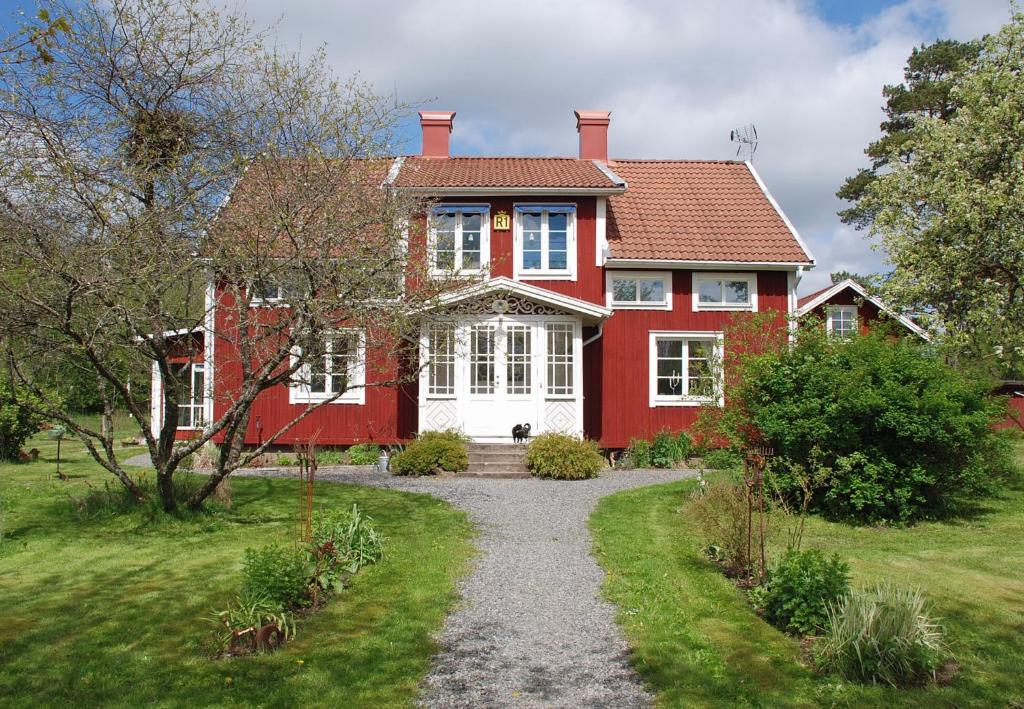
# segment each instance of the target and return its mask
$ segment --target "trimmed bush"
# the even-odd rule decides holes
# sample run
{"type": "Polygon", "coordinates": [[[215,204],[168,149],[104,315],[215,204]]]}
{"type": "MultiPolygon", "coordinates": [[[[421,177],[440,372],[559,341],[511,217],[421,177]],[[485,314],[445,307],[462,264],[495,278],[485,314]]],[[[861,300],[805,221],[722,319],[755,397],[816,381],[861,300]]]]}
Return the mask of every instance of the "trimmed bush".
{"type": "Polygon", "coordinates": [[[533,475],[539,477],[571,480],[592,478],[597,476],[604,465],[604,461],[595,442],[559,433],[543,433],[532,439],[527,449],[526,462],[533,475]]]}
{"type": "Polygon", "coordinates": [[[426,475],[435,474],[441,471],[454,472],[468,469],[468,455],[464,435],[455,431],[428,431],[406,446],[405,450],[394,455],[390,460],[390,471],[396,475],[426,475]]]}
{"type": "Polygon", "coordinates": [[[305,554],[296,549],[283,547],[273,544],[257,549],[247,548],[244,555],[242,593],[264,597],[283,608],[293,608],[307,605],[310,586],[309,571],[305,554]]]}
{"type": "Polygon", "coordinates": [[[849,566],[836,555],[827,556],[820,550],[801,550],[789,549],[778,563],[770,569],[761,602],[768,620],[784,631],[800,634],[811,634],[825,625],[828,619],[828,609],[849,592],[849,566]]]}
{"type": "Polygon", "coordinates": [[[839,674],[846,679],[869,683],[882,683],[897,687],[922,684],[931,679],[949,654],[941,627],[930,617],[924,596],[920,591],[903,589],[885,584],[870,589],[857,590],[845,596],[836,606],[829,609],[825,626],[826,636],[816,646],[816,660],[821,669],[839,674]]]}
{"type": "Polygon", "coordinates": [[[350,447],[347,452],[349,462],[353,465],[371,465],[376,463],[379,457],[381,448],[378,444],[371,444],[357,444],[350,447]]]}

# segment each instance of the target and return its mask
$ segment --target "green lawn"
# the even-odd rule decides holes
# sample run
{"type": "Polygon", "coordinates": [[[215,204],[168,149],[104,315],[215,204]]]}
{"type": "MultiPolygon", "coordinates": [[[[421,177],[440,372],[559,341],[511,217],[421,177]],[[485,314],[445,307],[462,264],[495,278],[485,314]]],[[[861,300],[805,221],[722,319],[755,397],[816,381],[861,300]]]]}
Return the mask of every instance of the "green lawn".
{"type": "Polygon", "coordinates": [[[276,654],[229,660],[212,660],[210,610],[225,605],[238,585],[242,550],[272,541],[288,542],[296,527],[298,482],[290,480],[233,479],[234,511],[184,520],[149,522],[138,512],[80,521],[72,514],[69,499],[112,478],[86,459],[80,444],[64,443],[68,483],[54,478],[53,443],[39,438],[27,446],[41,448],[44,459],[34,464],[0,465],[0,600],[0,705],[158,706],[263,705],[407,706],[414,698],[435,647],[430,639],[457,598],[454,587],[472,552],[472,528],[466,516],[433,497],[326,483],[317,487],[317,505],[350,507],[356,501],[387,537],[387,559],[358,573],[351,584],[322,611],[301,622],[297,638],[276,654]]]}
{"type": "Polygon", "coordinates": [[[947,631],[952,648],[963,669],[951,686],[903,691],[853,684],[834,677],[820,677],[801,664],[798,644],[758,618],[739,593],[700,552],[701,543],[692,524],[681,512],[695,484],[689,481],[623,492],[602,500],[590,520],[597,555],[608,576],[603,590],[619,607],[618,619],[634,649],[634,664],[657,694],[660,706],[841,706],[1016,707],[1024,703],[1024,486],[1019,479],[1004,495],[982,504],[976,515],[955,522],[922,524],[906,529],[858,528],[811,519],[803,545],[838,551],[851,565],[855,585],[886,579],[926,590],[947,631]]]}

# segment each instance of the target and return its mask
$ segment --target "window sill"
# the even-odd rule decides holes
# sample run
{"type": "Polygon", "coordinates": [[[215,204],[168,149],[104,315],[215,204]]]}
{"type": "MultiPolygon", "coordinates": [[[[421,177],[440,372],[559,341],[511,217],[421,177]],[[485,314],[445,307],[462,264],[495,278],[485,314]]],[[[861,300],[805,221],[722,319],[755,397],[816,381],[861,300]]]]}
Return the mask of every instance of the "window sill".
{"type": "Polygon", "coordinates": [[[670,311],[672,307],[667,303],[614,303],[614,302],[609,305],[614,310],[647,310],[670,311]]]}
{"type": "Polygon", "coordinates": [[[695,311],[702,312],[712,312],[716,311],[727,312],[756,312],[756,310],[751,304],[744,305],[698,304],[695,311]]]}
{"type": "Polygon", "coordinates": [[[694,399],[690,398],[686,399],[678,398],[673,399],[655,399],[650,402],[650,408],[669,407],[697,407],[709,404],[716,404],[717,402],[713,399],[708,398],[694,399]]]}
{"type": "Polygon", "coordinates": [[[567,272],[548,272],[530,271],[528,272],[521,272],[516,276],[516,280],[523,281],[550,280],[555,280],[576,281],[576,274],[567,272]]]}
{"type": "Polygon", "coordinates": [[[329,397],[324,396],[322,397],[306,395],[298,395],[290,398],[289,403],[299,405],[326,403],[329,405],[365,405],[365,397],[353,398],[340,398],[332,401],[328,401],[329,397]]]}

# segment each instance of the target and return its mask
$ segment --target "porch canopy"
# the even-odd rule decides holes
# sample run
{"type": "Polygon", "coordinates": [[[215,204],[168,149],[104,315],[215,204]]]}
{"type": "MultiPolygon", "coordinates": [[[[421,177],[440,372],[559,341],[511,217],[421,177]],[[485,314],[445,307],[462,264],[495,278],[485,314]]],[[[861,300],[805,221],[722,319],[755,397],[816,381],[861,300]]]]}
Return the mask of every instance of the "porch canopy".
{"type": "Polygon", "coordinates": [[[542,315],[554,313],[561,313],[578,317],[583,325],[597,325],[613,314],[611,309],[591,302],[565,295],[505,277],[496,277],[438,297],[434,307],[438,309],[452,308],[471,314],[501,315],[505,314],[542,315]]]}

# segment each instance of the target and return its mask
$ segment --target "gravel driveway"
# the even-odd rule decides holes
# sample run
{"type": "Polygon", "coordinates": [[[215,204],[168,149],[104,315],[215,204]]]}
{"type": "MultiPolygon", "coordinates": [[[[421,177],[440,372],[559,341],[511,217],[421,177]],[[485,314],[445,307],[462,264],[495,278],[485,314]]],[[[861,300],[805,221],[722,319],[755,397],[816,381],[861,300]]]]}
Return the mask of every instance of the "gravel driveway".
{"type": "Polygon", "coordinates": [[[480,530],[481,557],[459,588],[464,601],[447,619],[439,641],[441,649],[425,682],[422,702],[429,707],[632,707],[649,705],[651,697],[629,664],[627,644],[614,621],[615,607],[598,596],[603,573],[591,554],[592,541],[585,522],[600,498],[620,490],[674,480],[694,474],[688,471],[645,471],[607,472],[595,480],[563,482],[532,479],[400,478],[358,473],[320,471],[318,477],[433,494],[468,512],[480,530]]]}
{"type": "MultiPolygon", "coordinates": [[[[458,586],[463,601],[447,619],[439,640],[441,648],[425,681],[421,703],[430,707],[632,707],[649,705],[651,698],[628,661],[629,648],[614,621],[615,607],[598,596],[603,574],[591,553],[592,541],[586,523],[599,498],[621,490],[671,481],[696,474],[692,471],[607,471],[599,478],[586,481],[553,481],[534,479],[406,478],[370,473],[366,467],[321,467],[317,479],[391,488],[434,495],[468,512],[480,531],[478,542],[481,552],[471,573],[458,586]]],[[[235,475],[282,475],[281,470],[241,471],[235,475]]]]}

